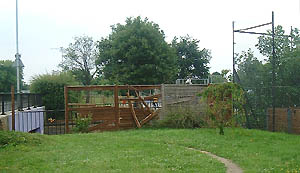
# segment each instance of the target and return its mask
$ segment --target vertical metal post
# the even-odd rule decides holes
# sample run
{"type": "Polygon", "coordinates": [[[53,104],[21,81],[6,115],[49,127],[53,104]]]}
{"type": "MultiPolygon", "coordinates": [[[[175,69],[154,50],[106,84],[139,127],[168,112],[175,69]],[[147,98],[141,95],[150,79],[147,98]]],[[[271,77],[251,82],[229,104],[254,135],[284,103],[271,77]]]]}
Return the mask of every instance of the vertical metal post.
{"type": "Polygon", "coordinates": [[[233,83],[235,83],[235,72],[234,74],[235,70],[235,51],[234,47],[235,49],[234,44],[235,46],[234,37],[234,20],[232,23],[233,37],[233,68],[232,72],[233,76],[233,83]]]}
{"type": "Polygon", "coordinates": [[[19,54],[18,39],[18,0],[16,0],[16,46],[17,54],[19,54]]]}
{"type": "Polygon", "coordinates": [[[1,99],[1,107],[2,111],[1,115],[5,115],[4,104],[4,94],[2,94],[1,97],[2,101],[1,99]]]}
{"type": "Polygon", "coordinates": [[[292,35],[293,29],[291,25],[291,30],[290,34],[291,40],[291,47],[290,49],[292,52],[293,48],[293,41],[292,43],[293,39],[292,35]]]}
{"type": "Polygon", "coordinates": [[[23,111],[23,94],[20,92],[18,92],[17,95],[17,101],[18,107],[18,111],[23,111]]]}
{"type": "Polygon", "coordinates": [[[19,53],[19,49],[18,32],[18,0],[16,0],[16,51],[17,51],[15,56],[16,60],[17,76],[17,104],[18,110],[21,110],[22,109],[21,105],[20,94],[19,96],[20,92],[20,59],[21,55],[19,53]]]}
{"type": "MultiPolygon", "coordinates": [[[[235,83],[235,51],[234,47],[235,49],[234,34],[234,20],[232,23],[233,41],[233,46],[232,44],[233,48],[233,60],[232,75],[232,82],[235,83]]],[[[232,96],[231,100],[232,98],[232,104],[231,109],[232,109],[231,113],[233,117],[234,115],[234,99],[233,92],[231,96],[232,96]]]]}
{"type": "Polygon", "coordinates": [[[28,92],[27,97],[27,102],[28,102],[27,106],[27,110],[30,110],[30,94],[28,92]]]}
{"type": "Polygon", "coordinates": [[[38,107],[37,106],[37,97],[36,99],[37,95],[36,94],[33,95],[34,97],[33,109],[34,108],[38,107]]]}
{"type": "Polygon", "coordinates": [[[274,13],[272,10],[272,92],[271,90],[272,94],[272,131],[275,132],[275,121],[276,123],[275,118],[275,76],[276,78],[275,73],[275,62],[276,64],[275,59],[275,36],[274,19],[274,13]]]}

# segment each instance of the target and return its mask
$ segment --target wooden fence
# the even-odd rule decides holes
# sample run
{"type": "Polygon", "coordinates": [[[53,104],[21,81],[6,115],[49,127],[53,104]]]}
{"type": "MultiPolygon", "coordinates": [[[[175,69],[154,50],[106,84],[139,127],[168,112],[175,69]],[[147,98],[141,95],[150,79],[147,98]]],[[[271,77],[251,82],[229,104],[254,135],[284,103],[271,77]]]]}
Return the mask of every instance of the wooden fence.
{"type": "Polygon", "coordinates": [[[112,130],[125,129],[137,127],[139,128],[148,122],[153,118],[158,115],[160,108],[157,103],[161,96],[160,92],[161,86],[159,85],[117,85],[111,86],[65,86],[65,128],[67,133],[69,133],[71,126],[68,124],[72,124],[72,116],[81,116],[92,115],[92,122],[89,128],[89,131],[106,130],[112,130]],[[113,97],[112,101],[113,103],[106,104],[97,102],[98,101],[91,102],[91,92],[97,93],[98,92],[102,92],[105,91],[111,91],[113,97]],[[77,98],[81,98],[74,101],[74,102],[70,100],[70,95],[72,91],[77,93],[77,98]],[[144,91],[148,91],[146,95],[144,94],[140,94],[144,91]],[[86,95],[82,98],[81,95],[86,95]],[[155,105],[157,106],[150,106],[155,105]]]}
{"type": "MultiPolygon", "coordinates": [[[[300,134],[300,108],[276,108],[275,111],[275,131],[279,131],[291,133],[300,134]]],[[[268,109],[267,124],[268,130],[271,131],[272,131],[273,119],[272,108],[268,109]]]]}

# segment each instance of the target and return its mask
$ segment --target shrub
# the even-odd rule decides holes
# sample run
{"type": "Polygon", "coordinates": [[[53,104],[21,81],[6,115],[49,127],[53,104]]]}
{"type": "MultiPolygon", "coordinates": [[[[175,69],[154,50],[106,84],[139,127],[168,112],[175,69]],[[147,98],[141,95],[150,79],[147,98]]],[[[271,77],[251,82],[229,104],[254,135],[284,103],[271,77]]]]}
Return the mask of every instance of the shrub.
{"type": "Polygon", "coordinates": [[[78,133],[86,133],[88,132],[89,124],[90,126],[92,119],[92,115],[90,114],[86,115],[82,115],[78,114],[73,116],[73,119],[75,123],[75,127],[72,128],[73,132],[78,133]]]}
{"type": "Polygon", "coordinates": [[[21,132],[7,131],[0,130],[0,149],[5,147],[8,146],[16,146],[22,144],[28,144],[33,145],[40,144],[42,140],[41,139],[41,135],[35,134],[30,134],[21,132]]]}
{"type": "Polygon", "coordinates": [[[207,103],[207,114],[216,126],[220,129],[219,134],[224,136],[224,127],[227,126],[237,125],[243,122],[244,117],[244,112],[243,105],[245,104],[245,100],[243,91],[239,85],[232,83],[226,83],[220,84],[211,85],[206,88],[203,93],[200,94],[207,103]],[[234,116],[232,113],[233,109],[234,107],[234,116]],[[233,101],[234,98],[234,103],[233,101]]]}
{"type": "Polygon", "coordinates": [[[58,73],[48,74],[39,75],[33,78],[31,82],[31,86],[30,88],[31,92],[38,93],[42,95],[42,99],[43,103],[47,110],[59,110],[64,109],[64,86],[67,85],[74,85],[78,84],[75,79],[70,73],[66,72],[62,72],[58,73]]]}
{"type": "Polygon", "coordinates": [[[158,120],[156,126],[174,128],[198,128],[202,127],[206,124],[204,120],[204,117],[192,110],[188,107],[180,107],[171,110],[167,112],[163,120],[158,120]]]}

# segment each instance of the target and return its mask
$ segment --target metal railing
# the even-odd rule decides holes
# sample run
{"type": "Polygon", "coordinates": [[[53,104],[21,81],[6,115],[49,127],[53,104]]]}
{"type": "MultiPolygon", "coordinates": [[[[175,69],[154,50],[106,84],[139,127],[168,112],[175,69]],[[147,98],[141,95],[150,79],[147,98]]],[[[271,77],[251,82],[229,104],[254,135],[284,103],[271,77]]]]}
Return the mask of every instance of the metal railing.
{"type": "MultiPolygon", "coordinates": [[[[28,93],[21,93],[20,96],[20,104],[17,108],[19,109],[17,110],[22,110],[26,109],[29,110],[32,106],[36,107],[38,106],[42,106],[42,99],[40,94],[28,93]]],[[[0,93],[0,114],[5,116],[6,112],[11,111],[11,94],[9,93],[0,93]]],[[[15,98],[17,98],[18,94],[15,94],[15,98]]],[[[17,105],[17,100],[15,100],[15,105],[17,105]]]]}

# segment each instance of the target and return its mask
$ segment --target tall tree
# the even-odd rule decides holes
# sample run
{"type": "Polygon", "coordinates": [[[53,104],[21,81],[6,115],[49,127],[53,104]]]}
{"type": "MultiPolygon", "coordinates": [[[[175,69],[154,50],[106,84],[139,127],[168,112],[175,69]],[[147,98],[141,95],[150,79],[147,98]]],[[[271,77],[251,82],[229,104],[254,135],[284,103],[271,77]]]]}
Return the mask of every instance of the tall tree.
{"type": "Polygon", "coordinates": [[[270,63],[263,64],[263,62],[258,60],[255,56],[253,51],[250,48],[248,51],[244,51],[240,54],[237,54],[236,61],[237,65],[237,73],[239,77],[241,86],[243,87],[246,92],[245,93],[247,100],[247,105],[244,106],[251,115],[247,118],[248,127],[263,128],[265,124],[265,120],[266,110],[271,105],[270,88],[266,87],[270,85],[271,77],[269,72],[270,68],[270,63]]]}
{"type": "Polygon", "coordinates": [[[137,18],[127,18],[125,25],[117,24],[112,26],[112,32],[108,38],[102,38],[97,45],[99,51],[99,55],[97,61],[98,68],[101,69],[100,77],[101,76],[115,83],[128,84],[157,84],[174,82],[177,71],[176,64],[176,56],[175,52],[165,40],[164,32],[160,29],[158,24],[153,23],[146,18],[136,17],[137,18]]]}
{"type": "Polygon", "coordinates": [[[16,69],[17,68],[13,67],[13,61],[7,60],[0,60],[0,92],[9,92],[12,84],[13,85],[15,86],[16,89],[16,69]]]}
{"type": "Polygon", "coordinates": [[[211,58],[211,55],[209,50],[204,48],[200,49],[198,45],[200,41],[196,39],[194,39],[189,36],[184,36],[186,37],[180,37],[180,39],[179,39],[175,37],[172,42],[172,47],[174,47],[176,51],[178,58],[177,62],[178,62],[179,71],[178,74],[178,78],[182,79],[191,78],[196,78],[198,79],[203,78],[207,78],[207,77],[209,73],[209,69],[208,65],[211,58]]]}
{"type": "MultiPolygon", "coordinates": [[[[279,65],[284,57],[285,54],[296,49],[296,45],[300,43],[300,39],[299,30],[298,28],[294,28],[291,33],[285,33],[285,31],[281,25],[279,25],[275,27],[275,51],[276,55],[275,60],[276,58],[276,64],[279,65]],[[283,36],[286,35],[291,35],[292,39],[289,37],[283,36]]],[[[261,54],[269,58],[268,60],[270,63],[272,56],[272,37],[270,36],[265,35],[263,36],[259,36],[258,38],[258,42],[256,45],[261,54]]],[[[273,34],[271,30],[267,30],[268,35],[269,34],[273,34]]]]}
{"type": "Polygon", "coordinates": [[[84,85],[90,85],[94,77],[97,72],[97,67],[96,69],[95,61],[97,54],[95,44],[92,38],[87,36],[84,36],[80,37],[75,37],[75,39],[74,43],[70,43],[68,48],[63,49],[63,61],[58,65],[65,71],[71,71],[75,78],[84,85]]]}
{"type": "Polygon", "coordinates": [[[43,74],[35,76],[32,78],[30,88],[31,92],[38,93],[42,95],[42,99],[43,103],[47,110],[59,110],[64,109],[65,104],[64,103],[64,86],[67,85],[73,85],[78,84],[78,83],[70,72],[60,72],[58,73],[54,72],[51,74],[43,74]]]}

